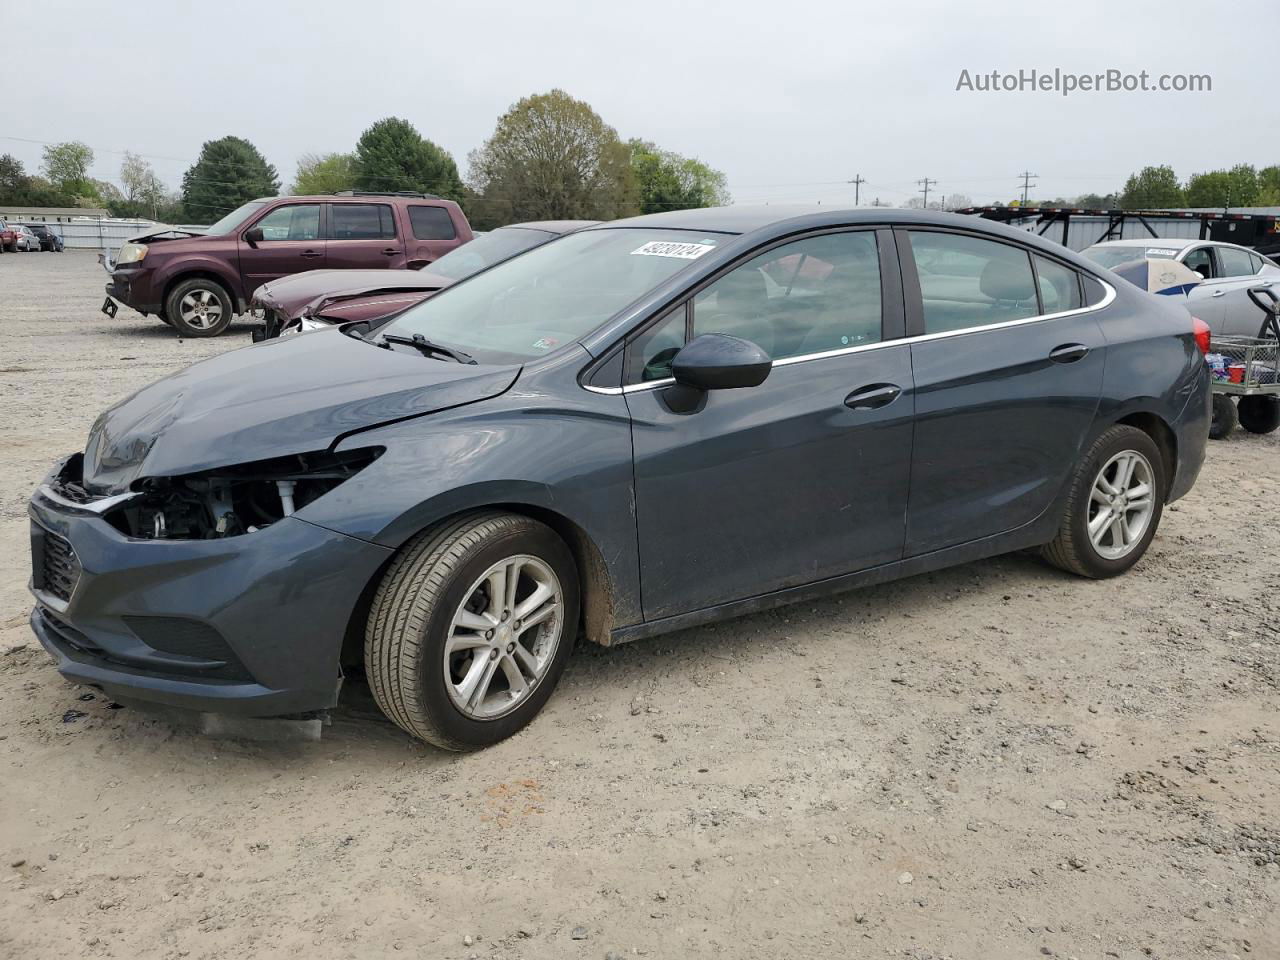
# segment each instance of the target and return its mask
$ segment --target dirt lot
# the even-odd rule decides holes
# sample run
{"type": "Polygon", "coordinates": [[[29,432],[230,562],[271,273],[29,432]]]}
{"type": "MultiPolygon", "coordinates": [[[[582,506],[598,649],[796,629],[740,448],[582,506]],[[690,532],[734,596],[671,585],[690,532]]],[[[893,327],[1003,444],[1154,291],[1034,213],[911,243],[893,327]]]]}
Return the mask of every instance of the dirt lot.
{"type": "Polygon", "coordinates": [[[1168,513],[1148,558],[1129,576],[1102,584],[1071,578],[1025,557],[1008,557],[617,649],[580,648],[545,714],[520,736],[479,755],[448,756],[414,743],[375,713],[357,685],[318,743],[216,740],[176,721],[121,708],[60,678],[28,630],[26,497],[56,456],[79,448],[99,410],[170,369],[248,342],[245,328],[217,340],[179,342],[165,326],[125,311],[114,322],[99,314],[103,274],[87,254],[0,257],[0,798],[0,956],[25,958],[253,956],[479,958],[733,957],[1084,958],[1280,957],[1280,611],[1278,435],[1215,442],[1198,488],[1168,513]]]}

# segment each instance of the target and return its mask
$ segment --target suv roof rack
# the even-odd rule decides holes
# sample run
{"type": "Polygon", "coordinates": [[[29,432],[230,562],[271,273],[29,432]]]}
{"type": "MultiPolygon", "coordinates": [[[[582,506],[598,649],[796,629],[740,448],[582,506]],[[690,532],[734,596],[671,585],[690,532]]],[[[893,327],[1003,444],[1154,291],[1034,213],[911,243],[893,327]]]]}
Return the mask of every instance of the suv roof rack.
{"type": "Polygon", "coordinates": [[[413,191],[371,191],[346,190],[335,192],[334,196],[394,196],[427,199],[442,199],[438,195],[413,191]]]}

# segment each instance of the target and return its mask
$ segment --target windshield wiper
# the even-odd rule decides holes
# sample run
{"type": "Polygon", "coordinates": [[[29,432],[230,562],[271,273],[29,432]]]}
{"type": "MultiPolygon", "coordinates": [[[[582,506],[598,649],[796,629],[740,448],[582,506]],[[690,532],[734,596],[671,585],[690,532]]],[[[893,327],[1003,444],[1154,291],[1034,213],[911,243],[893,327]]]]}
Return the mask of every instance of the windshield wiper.
{"type": "Polygon", "coordinates": [[[447,346],[430,341],[421,334],[414,334],[410,337],[394,334],[384,334],[377,345],[390,350],[391,344],[400,344],[414,347],[427,356],[439,355],[458,363],[474,365],[478,363],[473,357],[466,353],[447,346]]]}

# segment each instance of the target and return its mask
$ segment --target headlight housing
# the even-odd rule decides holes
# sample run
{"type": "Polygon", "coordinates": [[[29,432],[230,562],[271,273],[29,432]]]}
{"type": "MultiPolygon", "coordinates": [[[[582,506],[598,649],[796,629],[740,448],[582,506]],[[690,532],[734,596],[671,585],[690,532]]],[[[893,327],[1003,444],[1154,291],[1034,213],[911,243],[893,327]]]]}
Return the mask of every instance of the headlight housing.
{"type": "Polygon", "coordinates": [[[138,262],[144,259],[148,252],[148,247],[144,244],[136,244],[131,242],[127,242],[121,246],[116,261],[116,265],[138,262]]]}
{"type": "Polygon", "coordinates": [[[370,447],[341,452],[319,451],[230,466],[182,476],[146,478],[133,486],[140,493],[104,517],[125,535],[141,539],[216,539],[254,533],[290,515],[328,493],[377,459],[386,448],[370,447]]]}

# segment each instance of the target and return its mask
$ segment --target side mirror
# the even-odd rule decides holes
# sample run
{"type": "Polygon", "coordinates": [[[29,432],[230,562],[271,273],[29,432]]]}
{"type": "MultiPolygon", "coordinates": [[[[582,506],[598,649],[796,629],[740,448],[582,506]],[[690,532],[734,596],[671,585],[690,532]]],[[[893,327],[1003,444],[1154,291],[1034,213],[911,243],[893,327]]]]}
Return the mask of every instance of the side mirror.
{"type": "Polygon", "coordinates": [[[256,248],[256,244],[264,240],[264,234],[261,227],[253,227],[246,231],[243,236],[244,240],[252,247],[256,248]]]}
{"type": "Polygon", "coordinates": [[[747,340],[723,334],[705,334],[697,337],[679,351],[672,360],[672,372],[677,384],[705,391],[710,390],[752,387],[763,383],[768,376],[772,366],[772,360],[762,348],[747,340]]]}

